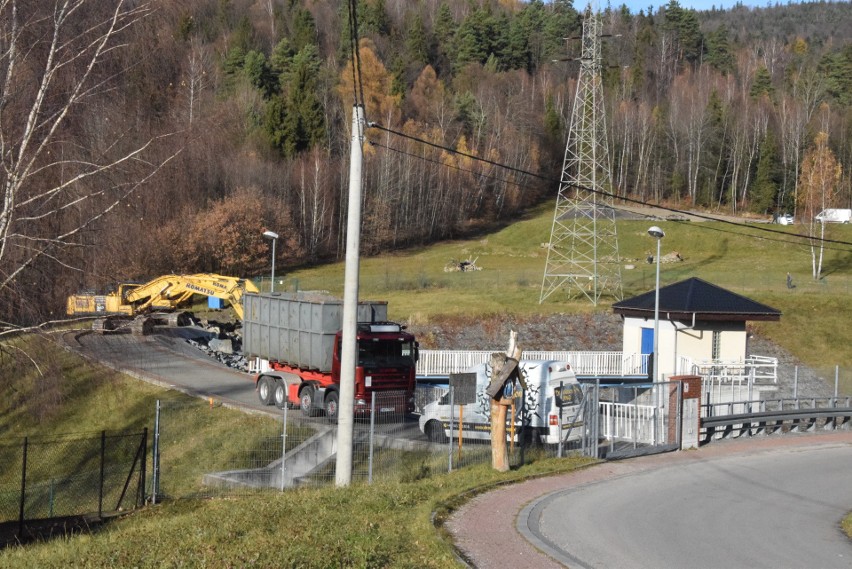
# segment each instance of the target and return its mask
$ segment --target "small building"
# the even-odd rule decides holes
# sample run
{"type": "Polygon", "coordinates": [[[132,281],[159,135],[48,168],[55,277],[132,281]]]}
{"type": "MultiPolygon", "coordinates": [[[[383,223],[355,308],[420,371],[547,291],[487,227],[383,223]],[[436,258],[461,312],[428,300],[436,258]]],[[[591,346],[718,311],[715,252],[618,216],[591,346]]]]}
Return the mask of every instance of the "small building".
{"type": "MultiPolygon", "coordinates": [[[[684,369],[684,362],[743,362],[749,355],[746,325],[747,321],[780,321],[781,311],[697,278],[690,278],[659,289],[659,369],[661,378],[689,371],[684,369]]],[[[624,323],[623,353],[653,354],[655,311],[655,290],[613,304],[614,313],[621,315],[624,323]]]]}

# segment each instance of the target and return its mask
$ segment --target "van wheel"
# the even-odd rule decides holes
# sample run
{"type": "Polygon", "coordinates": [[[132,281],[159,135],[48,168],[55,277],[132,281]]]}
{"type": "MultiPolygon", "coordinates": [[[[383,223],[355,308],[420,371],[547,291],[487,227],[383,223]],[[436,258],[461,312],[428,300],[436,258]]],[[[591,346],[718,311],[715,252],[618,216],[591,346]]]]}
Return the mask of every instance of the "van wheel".
{"type": "Polygon", "coordinates": [[[273,402],[273,387],[271,379],[263,375],[258,381],[257,391],[260,402],[264,405],[271,405],[273,402]]]}
{"type": "Polygon", "coordinates": [[[441,423],[436,420],[430,420],[425,426],[425,434],[430,441],[438,443],[444,443],[448,442],[448,438],[441,423]]]}
{"type": "Polygon", "coordinates": [[[543,445],[542,433],[537,429],[528,427],[523,430],[519,440],[522,440],[522,444],[527,448],[533,448],[542,447],[543,445]]]}

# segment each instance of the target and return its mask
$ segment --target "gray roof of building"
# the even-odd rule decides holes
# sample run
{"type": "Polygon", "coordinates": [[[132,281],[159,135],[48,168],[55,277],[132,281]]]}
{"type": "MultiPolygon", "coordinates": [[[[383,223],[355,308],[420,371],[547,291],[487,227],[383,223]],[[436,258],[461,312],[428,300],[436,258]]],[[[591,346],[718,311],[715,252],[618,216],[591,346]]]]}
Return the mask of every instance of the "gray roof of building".
{"type": "MultiPolygon", "coordinates": [[[[735,321],[760,320],[779,321],[782,313],[778,310],[695,277],[669,285],[660,288],[659,307],[661,318],[674,319],[695,318],[701,320],[718,320],[735,321]]],[[[615,303],[612,308],[616,314],[640,317],[653,317],[655,306],[655,290],[615,303]]]]}

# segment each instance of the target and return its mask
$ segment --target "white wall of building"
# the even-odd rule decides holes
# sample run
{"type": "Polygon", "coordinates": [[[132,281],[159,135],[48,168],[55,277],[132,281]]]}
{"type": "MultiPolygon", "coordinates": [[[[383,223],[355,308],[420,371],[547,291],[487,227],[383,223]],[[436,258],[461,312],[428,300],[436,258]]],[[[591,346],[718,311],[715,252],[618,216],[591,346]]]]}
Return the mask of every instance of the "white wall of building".
{"type": "MultiPolygon", "coordinates": [[[[672,322],[661,318],[659,322],[659,332],[658,347],[660,352],[659,365],[661,376],[666,377],[676,372],[677,361],[680,356],[687,356],[695,362],[712,361],[713,357],[714,332],[718,333],[718,360],[731,361],[742,361],[747,355],[747,333],[744,322],[697,322],[693,329],[692,323],[672,322]]],[[[654,329],[654,319],[624,317],[623,353],[640,353],[642,349],[642,329],[654,329]]]]}

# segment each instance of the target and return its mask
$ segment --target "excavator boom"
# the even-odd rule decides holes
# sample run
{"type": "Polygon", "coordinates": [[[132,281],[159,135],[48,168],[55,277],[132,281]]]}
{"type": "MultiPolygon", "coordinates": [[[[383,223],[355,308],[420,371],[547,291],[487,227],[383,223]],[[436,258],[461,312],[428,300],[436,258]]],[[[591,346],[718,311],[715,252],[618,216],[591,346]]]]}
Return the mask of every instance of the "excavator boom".
{"type": "Polygon", "coordinates": [[[195,294],[222,299],[230,303],[239,319],[243,318],[242,296],[246,292],[260,292],[250,280],[236,277],[202,273],[190,275],[163,275],[141,285],[124,284],[119,286],[117,291],[105,295],[81,294],[69,296],[66,309],[69,315],[97,314],[106,316],[110,315],[135,316],[153,311],[174,311],[189,301],[195,294]]]}
{"type": "Polygon", "coordinates": [[[187,301],[195,294],[223,299],[229,302],[240,319],[243,317],[242,296],[245,291],[258,292],[257,288],[250,280],[214,274],[196,274],[192,275],[167,275],[159,277],[133,290],[127,294],[127,301],[136,304],[139,309],[146,309],[173,310],[187,301]]]}

